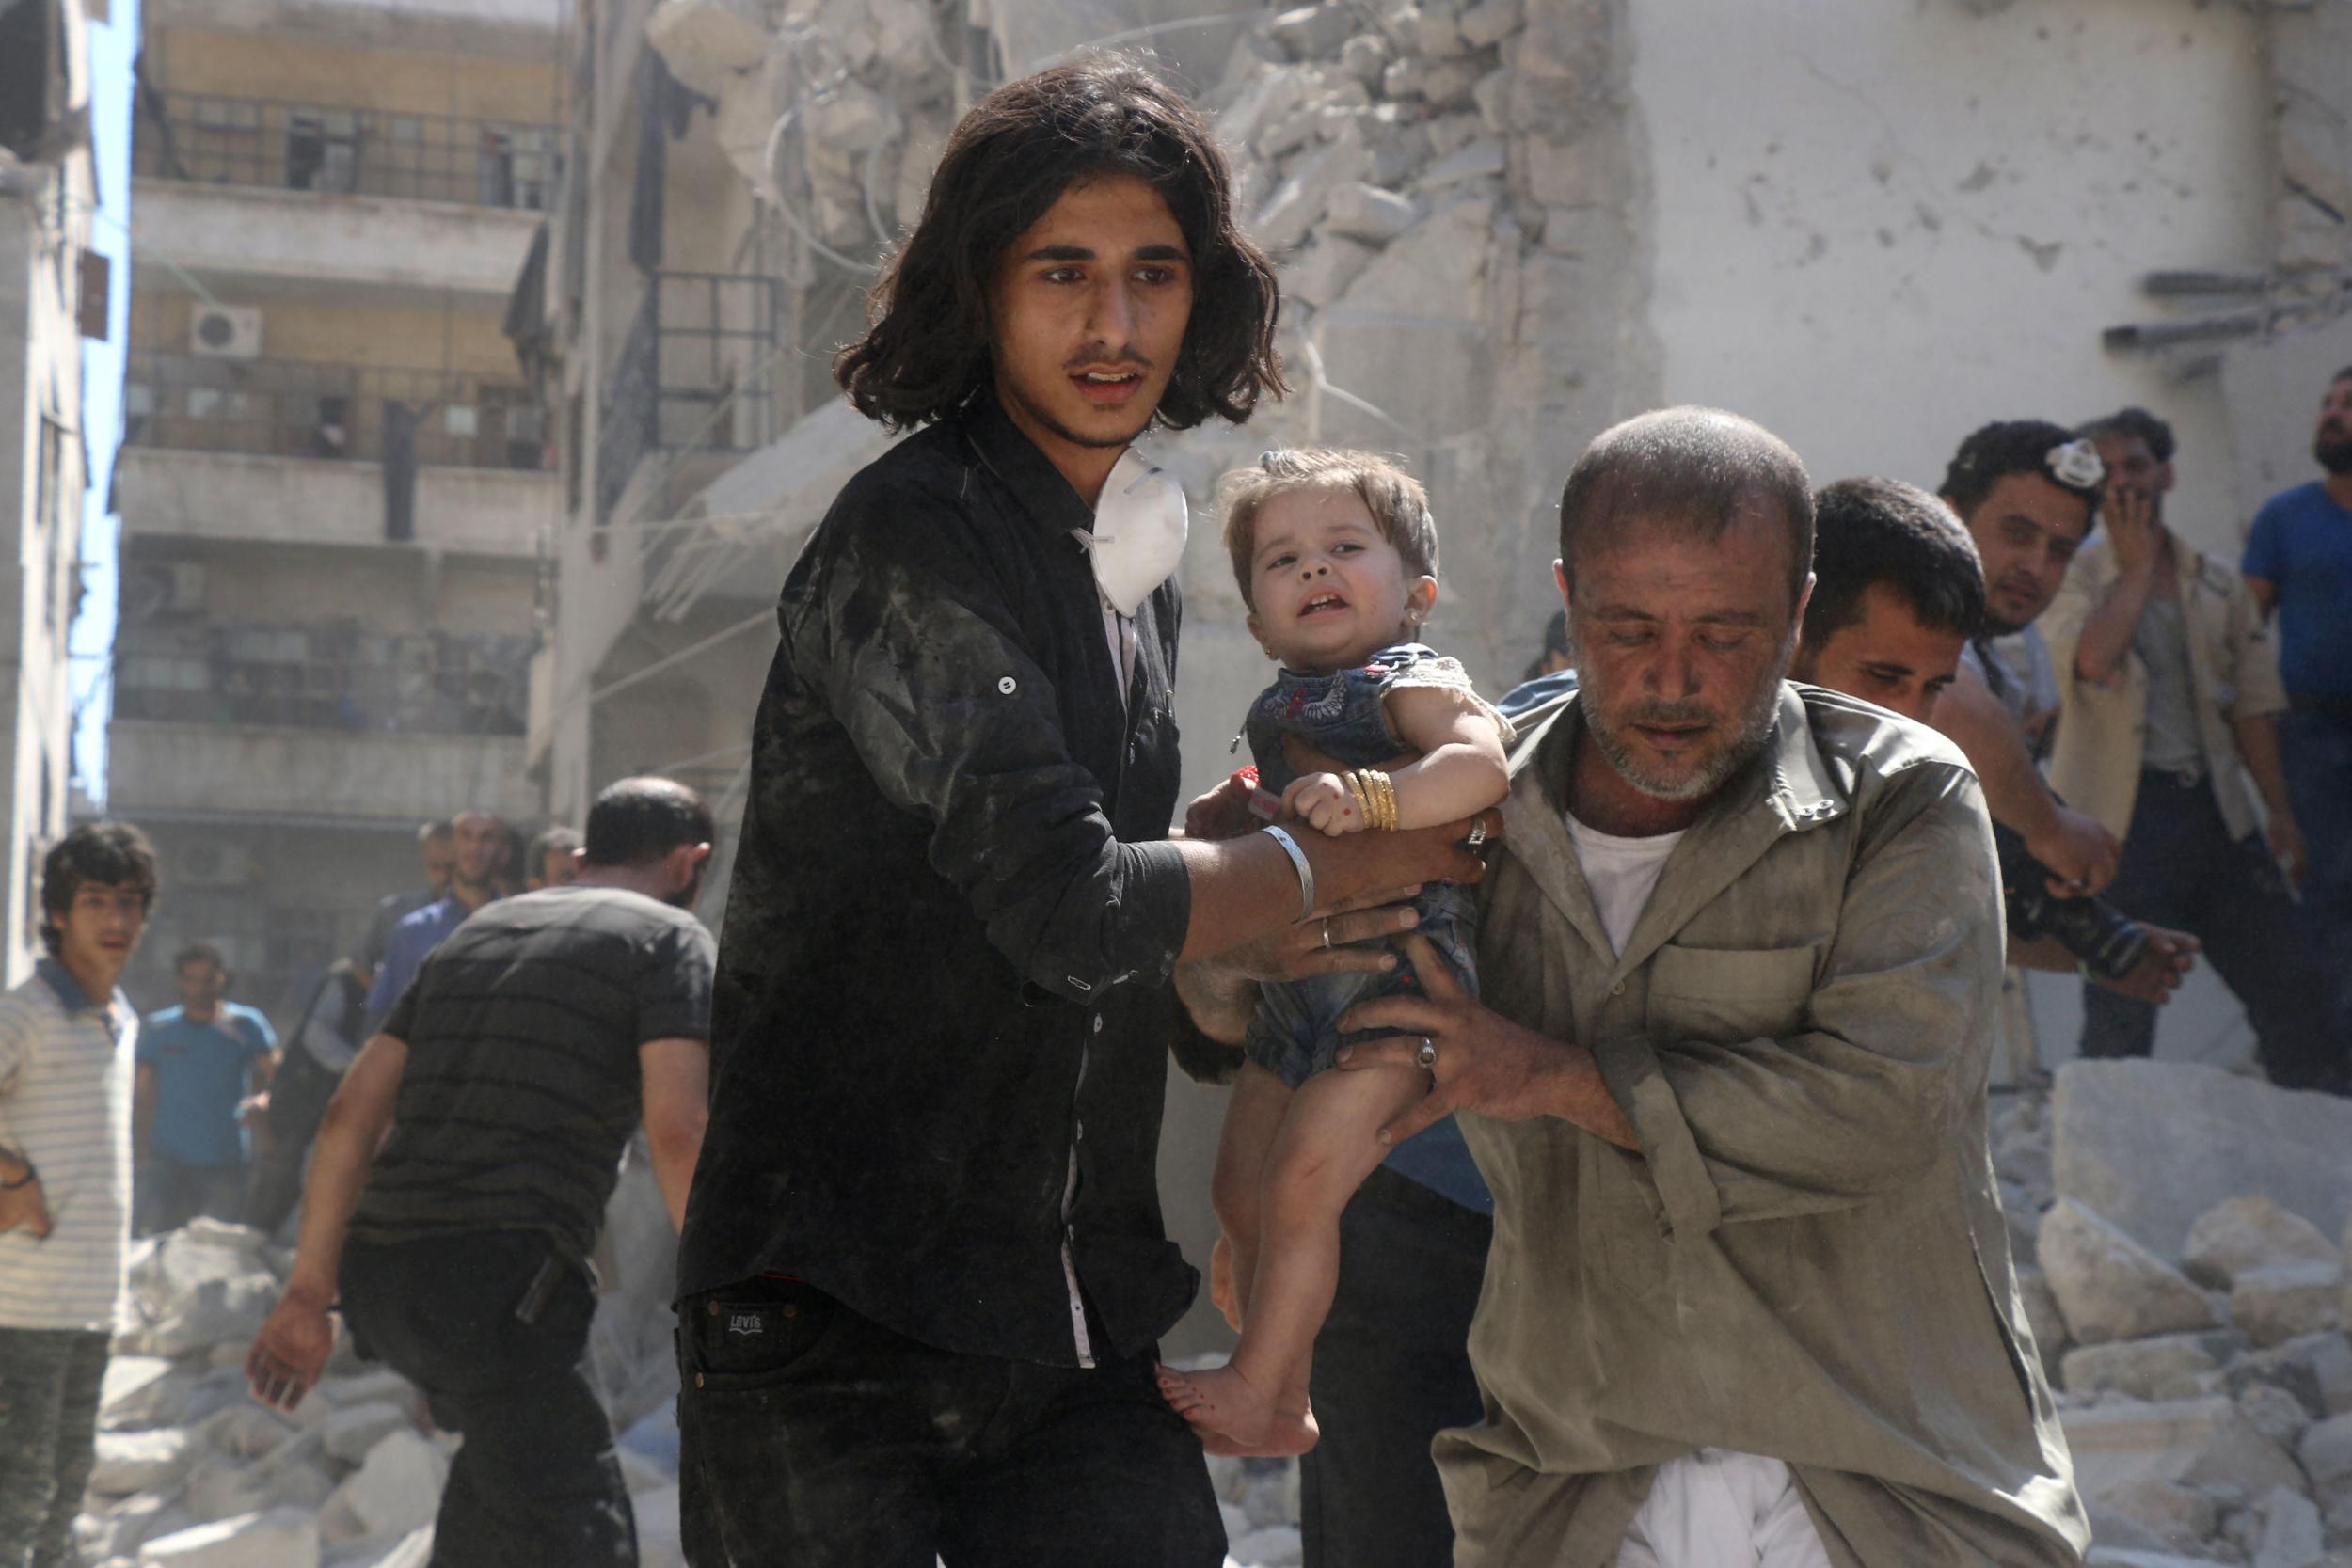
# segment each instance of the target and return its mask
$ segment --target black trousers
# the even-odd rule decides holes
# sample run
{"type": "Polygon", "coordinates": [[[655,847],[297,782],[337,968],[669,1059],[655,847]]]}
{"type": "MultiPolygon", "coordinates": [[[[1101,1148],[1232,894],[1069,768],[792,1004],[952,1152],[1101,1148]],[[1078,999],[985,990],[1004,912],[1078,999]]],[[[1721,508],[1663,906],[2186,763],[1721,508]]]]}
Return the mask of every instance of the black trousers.
{"type": "Polygon", "coordinates": [[[1226,1538],[1199,1441],[1158,1395],[1152,1354],[1085,1370],[945,1352],[902,1337],[799,1282],[758,1279],[685,1298],[679,1315],[682,1527],[686,1556],[694,1568],[1220,1568],[1226,1538]]]}
{"type": "Polygon", "coordinates": [[[635,1526],[608,1418],[586,1377],[583,1362],[596,1297],[588,1277],[579,1266],[558,1261],[549,1290],[533,1291],[551,1252],[548,1238],[536,1233],[501,1231],[386,1245],[353,1242],[342,1256],[340,1279],[342,1311],[362,1354],[385,1362],[420,1386],[437,1425],[462,1433],[437,1519],[433,1568],[633,1568],[638,1560],[635,1526]],[[518,1319],[517,1308],[541,1294],[531,1322],[518,1319]]]}
{"type": "Polygon", "coordinates": [[[1301,1462],[1304,1568],[1445,1568],[1453,1562],[1454,1534],[1429,1446],[1439,1429],[1475,1424],[1483,1412],[1466,1350],[1492,1231],[1492,1221],[1383,1167],[1374,1170],[1343,1213],[1340,1277],[1333,1306],[1316,1341],[1311,1393],[1321,1432],[1319,1443],[1301,1462]]]}
{"type": "Polygon", "coordinates": [[[301,1196],[304,1161],[341,1078],[296,1044],[289,1048],[270,1085],[266,1139],[253,1163],[244,1222],[274,1237],[301,1196]]]}
{"type": "MultiPolygon", "coordinates": [[[[2103,895],[2134,918],[2192,932],[2203,942],[2203,956],[2242,1005],[2257,1037],[2257,1056],[2272,1082],[2286,1088],[2344,1088],[2346,1047],[2330,1002],[2330,983],[2312,955],[2307,928],[2275,862],[2258,836],[2233,842],[2208,782],[2151,770],[2142,774],[2119,872],[2103,895]]],[[[2081,1053],[2087,1057],[2146,1056],[2153,1047],[2156,1007],[2086,983],[2081,1053]]]]}

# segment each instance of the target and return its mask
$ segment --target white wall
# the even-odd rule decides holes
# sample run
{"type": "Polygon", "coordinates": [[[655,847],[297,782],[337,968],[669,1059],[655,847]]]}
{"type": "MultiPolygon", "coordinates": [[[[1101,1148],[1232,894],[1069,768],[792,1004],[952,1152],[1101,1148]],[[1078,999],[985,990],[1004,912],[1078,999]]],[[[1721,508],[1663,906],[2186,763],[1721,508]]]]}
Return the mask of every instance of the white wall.
{"type": "Polygon", "coordinates": [[[2184,444],[2174,520],[2197,543],[2227,546],[2240,515],[2217,381],[2170,384],[2155,361],[2104,353],[2101,328],[2165,314],[2137,292],[2139,276],[2154,267],[2262,267],[2266,256],[2269,124],[2258,20],[2239,8],[2176,0],[2077,0],[2065,6],[2027,3],[1981,18],[1955,0],[1904,6],[1818,5],[1800,0],[1687,0],[1634,7],[1636,94],[1654,158],[1655,312],[1669,400],[1719,404],[1759,420],[1796,445],[1819,481],[1870,471],[1933,484],[1961,436],[1989,419],[2037,416],[2071,422],[2136,401],[2173,420],[2184,444]]]}
{"type": "MultiPolygon", "coordinates": [[[[2240,531],[2261,497],[2244,497],[2220,377],[2173,382],[2159,360],[2104,352],[2101,329],[2168,313],[2138,292],[2141,274],[2165,267],[2260,268],[2267,258],[2270,122],[2258,18],[2189,0],[2087,0],[2022,4],[1981,17],[1955,0],[1904,6],[1820,5],[1800,0],[1686,0],[1634,7],[1636,95],[1653,159],[1654,313],[1667,401],[1712,403],[1756,418],[1795,445],[1819,482],[1868,471],[1934,485],[1961,436],[1994,418],[2044,417],[2069,423],[2133,402],[2171,419],[2183,443],[2171,518],[2185,537],[2234,562],[2240,531]]],[[[2229,1062],[2245,1057],[2249,1041],[2233,999],[2203,973],[2163,1015],[2158,1054],[2229,1062]]],[[[2071,1058],[2080,1028],[2076,983],[2052,977],[2032,986],[2045,1060],[2071,1058]]]]}

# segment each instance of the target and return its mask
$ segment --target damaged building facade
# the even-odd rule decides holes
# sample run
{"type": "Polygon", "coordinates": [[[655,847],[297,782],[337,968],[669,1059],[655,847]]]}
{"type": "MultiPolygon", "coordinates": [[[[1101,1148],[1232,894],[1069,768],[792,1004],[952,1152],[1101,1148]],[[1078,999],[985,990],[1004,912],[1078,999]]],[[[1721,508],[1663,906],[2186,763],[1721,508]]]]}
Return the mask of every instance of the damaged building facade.
{"type": "Polygon", "coordinates": [[[87,8],[78,0],[17,0],[0,7],[0,975],[11,987],[28,975],[38,952],[39,867],[42,850],[63,833],[70,807],[73,720],[69,683],[69,628],[80,603],[82,509],[88,480],[81,352],[83,339],[106,334],[109,287],[106,258],[92,249],[92,216],[98,197],[91,144],[87,8]]]}
{"type": "Polygon", "coordinates": [[[192,938],[220,942],[248,999],[272,1007],[358,942],[379,895],[416,881],[416,824],[472,805],[532,820],[540,801],[522,771],[529,667],[538,612],[539,552],[560,500],[542,409],[500,330],[502,310],[555,182],[558,7],[151,0],[144,6],[134,132],[135,263],[116,499],[123,528],[108,805],[149,830],[164,857],[168,893],[129,982],[135,996],[167,996],[169,955],[192,938]]]}
{"type": "MultiPolygon", "coordinates": [[[[829,355],[860,329],[860,297],[890,239],[912,221],[945,130],[988,86],[1092,43],[1145,52],[1209,109],[1236,163],[1246,212],[1283,271],[1282,348],[1295,389],[1241,431],[1213,425],[1144,443],[1195,500],[1178,714],[1193,789],[1232,767],[1225,743],[1266,673],[1207,511],[1215,475],[1275,444],[1344,443],[1398,453],[1430,484],[1445,545],[1445,589],[1430,635],[1499,689],[1532,659],[1551,608],[1557,486],[1579,450],[1616,418],[1669,401],[1730,406],[1790,438],[1820,480],[1878,472],[1933,485],[1963,434],[1998,417],[2079,419],[2134,403],[2162,411],[2183,436],[2175,527],[2228,560],[2260,499],[2305,473],[2311,408],[2328,369],[2352,358],[2346,284],[2352,6],[1942,0],[1902,9],[1772,3],[1634,8],[1621,0],[1345,1],[1239,14],[1181,4],[1073,8],[854,0],[598,0],[572,39],[568,181],[515,309],[564,447],[566,510],[555,544],[558,614],[534,671],[530,754],[560,816],[622,771],[667,768],[707,787],[734,817],[782,573],[842,482],[887,442],[833,395],[829,355]]],[[[1178,1082],[1164,1146],[1171,1226],[1196,1257],[1212,1238],[1204,1194],[1217,1098],[1178,1082]]],[[[2226,992],[2201,975],[2167,1015],[2162,1051],[2219,1061],[2244,1057],[2249,1037],[2226,992]]],[[[2077,1028],[2071,985],[2036,993],[2048,1053],[2067,1055],[2077,1028]]]]}

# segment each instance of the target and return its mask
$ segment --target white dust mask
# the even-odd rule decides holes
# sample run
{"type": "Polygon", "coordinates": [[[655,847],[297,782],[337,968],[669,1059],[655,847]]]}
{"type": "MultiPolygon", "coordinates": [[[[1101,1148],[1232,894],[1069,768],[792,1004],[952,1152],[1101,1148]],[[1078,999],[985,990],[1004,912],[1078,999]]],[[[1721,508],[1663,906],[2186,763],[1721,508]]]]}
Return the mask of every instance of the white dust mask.
{"type": "Polygon", "coordinates": [[[1091,533],[1073,531],[1090,554],[1095,577],[1104,598],[1122,616],[1132,617],[1145,599],[1173,575],[1182,559],[1188,532],[1189,514],[1184,490],[1170,476],[1129,448],[1109,473],[1098,501],[1091,533]]]}

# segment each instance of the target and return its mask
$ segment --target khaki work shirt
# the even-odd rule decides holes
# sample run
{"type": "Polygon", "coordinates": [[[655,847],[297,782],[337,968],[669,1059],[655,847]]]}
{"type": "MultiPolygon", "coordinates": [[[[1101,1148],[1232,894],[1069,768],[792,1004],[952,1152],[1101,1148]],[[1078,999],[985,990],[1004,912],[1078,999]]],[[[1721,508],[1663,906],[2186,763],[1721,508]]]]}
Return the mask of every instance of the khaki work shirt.
{"type": "MultiPolygon", "coordinates": [[[[2128,649],[2108,680],[2095,684],[2075,674],[2075,655],[2085,622],[2111,592],[2120,577],[2109,543],[2104,536],[2078,552],[2052,606],[2040,622],[2057,672],[2061,709],[2047,771],[2054,791],[2120,838],[2127,836],[2141,771],[2148,695],[2148,671],[2137,652],[2128,649]]],[[[2198,728],[2217,803],[2233,840],[2251,835],[2260,827],[2233,725],[2237,720],[2279,713],[2289,705],[2278,671],[2276,648],[2260,610],[2238,573],[2175,540],[2174,550],[2198,728]]]]}
{"type": "Polygon", "coordinates": [[[1611,1562],[1660,1463],[1709,1445],[1784,1460],[1837,1568],[2077,1564],[2089,1531],[2016,1282],[1987,1145],[1984,1092],[2000,989],[2004,935],[1988,819],[1974,773],[1944,738],[1859,701],[1788,685],[1766,752],[1728,784],[1677,844],[1621,957],[1613,955],[1565,832],[1565,774],[1581,713],[1572,701],[1543,717],[1515,754],[1503,851],[1486,882],[1479,968],[1486,1004],[1529,1026],[1587,1046],[1640,1138],[1638,1156],[1557,1119],[1462,1121],[1495,1198],[1495,1231],[1470,1346],[1486,1414],[1480,1426],[1440,1433],[1434,1448],[1456,1527],[1458,1568],[1598,1568],[1611,1562]]]}

